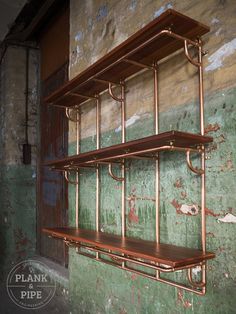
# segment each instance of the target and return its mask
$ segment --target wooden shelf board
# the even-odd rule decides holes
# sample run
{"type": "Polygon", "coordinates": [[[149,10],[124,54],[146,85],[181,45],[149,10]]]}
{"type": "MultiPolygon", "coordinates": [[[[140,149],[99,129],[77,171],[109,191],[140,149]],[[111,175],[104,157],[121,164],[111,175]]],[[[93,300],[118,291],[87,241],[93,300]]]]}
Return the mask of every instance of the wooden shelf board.
{"type": "Polygon", "coordinates": [[[44,166],[48,166],[58,168],[65,169],[70,166],[70,167],[83,166],[87,164],[95,163],[99,163],[99,160],[113,160],[121,158],[125,158],[127,154],[133,153],[137,156],[140,154],[142,155],[144,150],[157,149],[161,147],[165,150],[165,146],[170,144],[170,142],[173,142],[174,146],[185,148],[190,148],[209,143],[213,141],[212,137],[198,135],[185,132],[173,131],[169,131],[155,135],[154,135],[140,139],[99,149],[71,156],[61,159],[46,162],[44,166]]]}
{"type": "Polygon", "coordinates": [[[141,258],[152,262],[159,263],[175,268],[202,262],[208,259],[211,259],[215,257],[214,253],[210,253],[208,252],[204,253],[200,250],[183,247],[167,244],[158,244],[155,242],[142,240],[114,235],[106,233],[76,228],[44,228],[43,232],[58,238],[64,239],[64,240],[87,244],[100,249],[109,250],[137,258],[141,258]]]}
{"type": "MultiPolygon", "coordinates": [[[[120,61],[107,69],[109,66],[144,43],[157,34],[164,30],[169,29],[175,33],[191,40],[201,36],[209,31],[210,28],[190,18],[171,9],[169,9],[162,14],[108,53],[59,89],[44,99],[45,103],[50,103],[58,106],[67,107],[78,105],[84,101],[84,98],[70,95],[71,91],[90,96],[101,92],[107,89],[107,84],[95,82],[93,79],[98,73],[102,73],[96,78],[115,82],[119,82],[136,73],[141,70],[139,66],[133,65],[123,61],[120,61]]],[[[129,56],[132,60],[152,65],[153,61],[157,61],[162,59],[173,53],[183,47],[183,41],[171,37],[166,34],[163,34],[148,44],[129,56]]]]}

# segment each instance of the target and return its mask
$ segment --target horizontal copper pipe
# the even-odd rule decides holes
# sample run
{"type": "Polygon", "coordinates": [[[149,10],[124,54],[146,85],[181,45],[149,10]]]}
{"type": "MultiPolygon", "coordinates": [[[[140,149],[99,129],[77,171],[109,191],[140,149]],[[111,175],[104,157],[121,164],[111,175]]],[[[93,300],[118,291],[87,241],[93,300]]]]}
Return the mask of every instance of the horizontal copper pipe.
{"type": "MultiPolygon", "coordinates": [[[[100,258],[99,262],[100,261],[103,262],[103,263],[111,265],[120,269],[129,271],[145,277],[150,279],[164,283],[166,283],[177,288],[183,289],[187,291],[192,292],[199,295],[204,295],[205,293],[205,291],[199,290],[192,288],[185,286],[187,285],[180,284],[176,282],[169,280],[160,278],[159,276],[157,279],[156,275],[151,275],[144,272],[140,270],[136,270],[129,267],[120,265],[116,263],[110,261],[106,261],[106,260],[100,258]]],[[[84,252],[77,252],[77,253],[93,259],[96,260],[96,257],[84,252]]]]}
{"type": "Polygon", "coordinates": [[[198,152],[199,154],[199,149],[189,148],[178,147],[170,145],[166,145],[158,148],[154,148],[143,150],[133,152],[129,153],[125,153],[120,155],[117,155],[113,157],[109,157],[105,158],[97,159],[90,161],[86,162],[87,164],[94,163],[102,161],[110,160],[114,159],[125,158],[130,156],[134,156],[137,154],[149,153],[154,152],[165,150],[174,151],[182,151],[186,152],[188,150],[192,152],[198,152]]]}
{"type": "Polygon", "coordinates": [[[196,263],[189,265],[185,266],[181,266],[173,268],[171,267],[167,268],[159,266],[133,259],[134,258],[124,256],[122,255],[118,255],[114,253],[104,251],[98,248],[94,248],[89,246],[79,244],[79,247],[95,252],[99,252],[100,253],[108,256],[114,258],[129,262],[137,264],[141,266],[142,266],[154,269],[155,270],[159,270],[163,272],[172,272],[180,270],[182,270],[195,267],[201,265],[198,263],[197,265],[196,263]]]}

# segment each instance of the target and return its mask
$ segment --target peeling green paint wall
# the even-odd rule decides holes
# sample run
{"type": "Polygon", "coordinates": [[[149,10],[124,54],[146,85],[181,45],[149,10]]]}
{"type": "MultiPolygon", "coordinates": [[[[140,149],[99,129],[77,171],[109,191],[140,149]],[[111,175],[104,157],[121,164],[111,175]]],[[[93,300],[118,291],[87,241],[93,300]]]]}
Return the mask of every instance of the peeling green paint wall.
{"type": "Polygon", "coordinates": [[[31,50],[29,54],[29,104],[28,113],[29,117],[28,128],[29,143],[32,144],[32,161],[31,165],[23,165],[22,160],[22,144],[25,143],[25,85],[26,53],[25,48],[21,48],[14,46],[9,46],[7,50],[0,68],[1,78],[0,124],[1,128],[0,139],[0,232],[0,240],[1,254],[0,263],[1,271],[0,276],[5,277],[9,269],[17,262],[32,256],[35,254],[36,244],[36,152],[37,136],[36,138],[37,126],[36,122],[37,117],[38,67],[39,62],[37,51],[31,50]]]}
{"type": "MultiPolygon", "coordinates": [[[[216,253],[216,259],[208,262],[207,273],[208,283],[206,296],[202,297],[137,276],[77,255],[71,250],[70,255],[70,296],[74,313],[186,313],[190,312],[199,313],[234,313],[236,302],[232,295],[235,291],[235,272],[236,244],[235,224],[218,221],[228,214],[236,214],[235,209],[236,199],[234,191],[234,183],[236,179],[235,160],[235,146],[236,126],[234,122],[236,118],[236,90],[232,89],[213,95],[206,99],[207,106],[206,115],[208,134],[214,136],[214,144],[210,145],[208,151],[207,174],[207,249],[216,253]]],[[[194,212],[187,216],[181,212],[181,205],[199,205],[199,179],[187,170],[184,154],[170,153],[161,153],[161,238],[162,242],[191,247],[200,247],[200,213],[194,212]]],[[[133,161],[128,163],[127,179],[127,196],[126,200],[127,212],[127,235],[139,238],[154,240],[155,232],[154,224],[155,218],[154,195],[154,161],[133,161]]],[[[104,166],[101,177],[101,227],[103,231],[120,234],[121,230],[120,215],[120,184],[112,180],[107,174],[107,170],[104,166]]],[[[82,170],[80,174],[80,227],[95,229],[95,173],[90,170],[82,170]]],[[[191,132],[195,129],[190,122],[195,118],[194,105],[190,104],[161,114],[161,120],[172,124],[174,129],[179,122],[179,128],[191,132]]],[[[130,133],[138,134],[143,126],[152,124],[150,119],[129,128],[130,133]]],[[[178,273],[168,277],[178,280],[185,280],[185,276],[178,273]]],[[[198,162],[197,157],[194,162],[198,162]]],[[[71,223],[75,223],[72,218],[71,223]]]]}
{"type": "MultiPolygon", "coordinates": [[[[235,231],[236,201],[235,185],[236,179],[236,129],[235,44],[233,21],[235,21],[236,3],[223,1],[114,1],[92,1],[80,2],[71,0],[71,43],[70,72],[71,78],[167,8],[171,7],[202,22],[211,26],[211,33],[204,37],[209,54],[205,59],[205,85],[206,97],[205,101],[206,133],[214,137],[214,143],[209,146],[207,153],[210,159],[206,161],[207,169],[207,197],[206,201],[207,223],[207,250],[216,252],[216,258],[207,263],[207,294],[203,297],[114,268],[78,255],[71,248],[69,261],[71,313],[216,313],[235,313],[236,301],[234,297],[236,290],[236,235],[235,231]]],[[[160,153],[161,197],[161,241],[189,247],[200,247],[200,243],[199,178],[187,170],[184,155],[171,152],[160,153]],[[187,207],[189,214],[183,214],[187,207]]],[[[160,66],[160,96],[161,100],[160,131],[175,129],[191,132],[198,132],[197,85],[196,80],[187,78],[194,72],[181,55],[160,66]]],[[[154,225],[155,216],[154,165],[152,161],[133,161],[127,163],[126,212],[127,235],[145,239],[154,239],[155,230],[154,225]]],[[[153,134],[152,93],[152,81],[149,73],[129,81],[127,89],[127,141],[153,134]]],[[[101,180],[101,229],[106,232],[121,234],[121,185],[108,176],[106,167],[102,167],[101,180]]],[[[79,223],[82,228],[95,228],[95,173],[90,170],[80,170],[79,223]]],[[[120,142],[120,126],[119,106],[104,94],[102,98],[102,147],[120,142]]],[[[83,108],[82,117],[81,147],[82,151],[95,149],[94,104],[83,108]]],[[[75,225],[74,190],[70,188],[70,224],[75,225]]],[[[70,124],[70,152],[74,153],[75,147],[74,126],[70,124]]],[[[184,274],[179,272],[167,276],[180,281],[185,280],[184,274]]],[[[199,162],[198,158],[194,158],[194,164],[199,162]]]]}

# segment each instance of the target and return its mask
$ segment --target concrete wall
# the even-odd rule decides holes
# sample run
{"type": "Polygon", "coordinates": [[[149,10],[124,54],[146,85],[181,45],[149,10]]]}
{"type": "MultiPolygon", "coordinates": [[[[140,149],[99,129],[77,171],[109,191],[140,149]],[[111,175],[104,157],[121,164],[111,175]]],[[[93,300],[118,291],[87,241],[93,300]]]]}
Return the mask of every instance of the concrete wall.
{"type": "Polygon", "coordinates": [[[30,257],[35,254],[36,240],[36,164],[37,124],[38,96],[38,52],[34,50],[30,50],[29,55],[29,104],[28,113],[29,117],[28,128],[29,143],[32,144],[32,161],[31,165],[24,165],[22,162],[22,145],[25,141],[25,92],[26,87],[25,83],[26,71],[26,50],[22,47],[12,46],[8,47],[0,68],[1,79],[0,104],[0,199],[0,235],[1,255],[0,259],[1,275],[5,276],[9,267],[18,261],[30,257]]]}
{"type": "MultiPolygon", "coordinates": [[[[229,313],[235,313],[236,303],[235,297],[236,239],[235,233],[236,211],[235,181],[236,177],[235,143],[236,137],[236,74],[235,53],[236,49],[235,26],[236,1],[205,1],[161,1],[153,0],[137,1],[133,0],[111,1],[81,1],[71,0],[70,35],[70,80],[84,69],[160,14],[166,9],[171,7],[210,26],[212,31],[204,37],[205,47],[210,53],[204,58],[206,133],[214,137],[214,143],[209,147],[208,152],[210,158],[207,162],[207,249],[216,253],[216,258],[207,264],[207,294],[203,297],[152,281],[75,254],[74,250],[70,250],[69,268],[70,274],[70,293],[72,313],[229,313]]],[[[191,247],[200,247],[199,179],[187,170],[183,154],[161,153],[161,241],[191,247]],[[186,205],[196,205],[196,212],[185,212],[186,205]]],[[[199,132],[197,100],[197,79],[193,77],[194,69],[181,54],[160,65],[160,131],[176,129],[192,132],[199,132]]],[[[154,239],[154,211],[154,164],[149,161],[133,161],[128,163],[127,198],[127,235],[147,239],[154,239]]],[[[150,72],[129,81],[127,88],[127,140],[149,135],[153,133],[153,111],[152,80],[150,72]]],[[[121,228],[120,205],[120,184],[112,180],[107,173],[107,169],[103,168],[101,178],[101,226],[104,231],[120,234],[121,228]]],[[[80,172],[80,226],[86,228],[95,228],[95,174],[86,170],[80,172]]],[[[120,124],[119,105],[104,94],[102,98],[102,148],[120,141],[120,124]]],[[[95,149],[95,129],[94,104],[82,108],[82,134],[81,151],[95,149]]],[[[73,153],[75,145],[74,126],[70,124],[70,152],[73,153]]],[[[75,223],[73,194],[71,192],[71,226],[75,223]]],[[[169,277],[178,280],[185,280],[181,272],[169,277]]]]}

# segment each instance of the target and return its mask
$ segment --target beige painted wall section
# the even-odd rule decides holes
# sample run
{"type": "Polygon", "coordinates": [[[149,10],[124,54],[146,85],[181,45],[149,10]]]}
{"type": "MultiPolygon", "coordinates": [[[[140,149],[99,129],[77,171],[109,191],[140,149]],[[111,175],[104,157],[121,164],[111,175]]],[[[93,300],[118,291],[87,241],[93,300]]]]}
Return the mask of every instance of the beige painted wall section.
{"type": "MultiPolygon", "coordinates": [[[[69,74],[71,79],[141,28],[168,8],[172,8],[210,26],[211,32],[204,36],[205,49],[209,51],[208,55],[204,57],[204,80],[206,93],[211,93],[217,90],[228,88],[236,85],[236,65],[235,61],[236,43],[235,25],[236,7],[236,1],[210,0],[205,1],[199,0],[166,1],[146,0],[122,0],[118,1],[90,0],[83,1],[71,0],[70,15],[70,63],[69,74]]],[[[197,76],[192,77],[197,69],[187,62],[182,52],[176,57],[172,58],[167,62],[162,62],[159,71],[159,81],[160,111],[168,110],[172,107],[197,100],[197,93],[198,89],[197,76]]],[[[141,119],[151,113],[153,109],[152,82],[152,74],[147,72],[144,77],[139,76],[129,81],[127,85],[127,119],[141,119]]],[[[120,121],[119,105],[105,95],[102,104],[102,111],[104,115],[102,121],[102,132],[119,127],[120,121]]],[[[82,124],[83,130],[80,136],[87,137],[95,134],[95,122],[93,105],[83,108],[82,124]]],[[[70,133],[70,141],[74,140],[74,132],[70,133]]],[[[75,128],[71,124],[71,131],[75,128]]]]}

